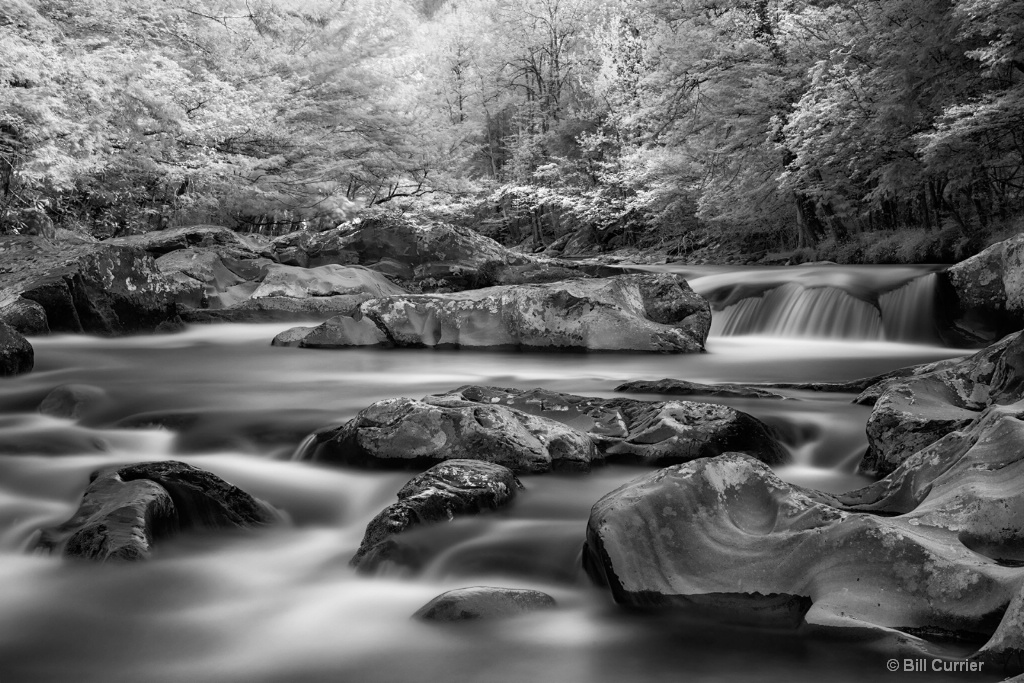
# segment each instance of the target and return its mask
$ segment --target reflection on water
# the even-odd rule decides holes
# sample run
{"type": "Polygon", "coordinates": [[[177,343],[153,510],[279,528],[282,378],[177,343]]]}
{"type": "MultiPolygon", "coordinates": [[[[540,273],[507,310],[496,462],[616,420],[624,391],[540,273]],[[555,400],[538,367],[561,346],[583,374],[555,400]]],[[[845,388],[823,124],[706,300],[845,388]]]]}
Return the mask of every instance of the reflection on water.
{"type": "MultiPolygon", "coordinates": [[[[414,532],[409,539],[424,550],[425,570],[419,577],[358,578],[347,565],[369,520],[391,501],[410,474],[324,468],[288,459],[309,430],[344,421],[374,400],[399,395],[417,397],[475,383],[611,396],[621,380],[672,377],[704,382],[845,380],[958,354],[954,349],[878,342],[803,341],[750,337],[711,338],[707,354],[690,356],[379,350],[308,351],[267,345],[283,326],[229,325],[193,328],[183,334],[109,340],[61,336],[36,340],[37,372],[0,383],[0,662],[0,681],[206,681],[365,681],[616,681],[747,680],[754,670],[762,680],[861,680],[881,674],[887,657],[877,644],[814,633],[778,633],[623,614],[580,574],[579,559],[588,511],[595,500],[645,471],[625,466],[601,467],[589,475],[524,476],[527,490],[509,510],[414,532]],[[257,534],[190,536],[161,545],[154,561],[138,566],[85,566],[27,554],[35,529],[70,517],[92,470],[101,465],[173,457],[210,470],[288,512],[292,525],[257,534]],[[477,583],[534,587],[554,595],[562,609],[500,623],[432,627],[408,620],[417,608],[443,590],[477,583]],[[69,382],[98,386],[106,396],[80,423],[36,414],[38,403],[55,387],[69,382]]],[[[779,475],[803,485],[838,491],[864,483],[853,471],[865,444],[863,429],[868,409],[849,403],[853,396],[787,392],[795,401],[721,400],[773,424],[795,456],[779,475]]]]}

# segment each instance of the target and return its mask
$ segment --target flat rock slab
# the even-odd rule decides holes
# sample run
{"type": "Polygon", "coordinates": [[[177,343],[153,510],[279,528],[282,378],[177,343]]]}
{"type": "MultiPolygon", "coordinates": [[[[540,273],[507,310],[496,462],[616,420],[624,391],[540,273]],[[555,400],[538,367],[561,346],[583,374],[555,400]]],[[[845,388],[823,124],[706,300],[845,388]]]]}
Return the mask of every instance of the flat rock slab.
{"type": "Polygon", "coordinates": [[[448,460],[411,479],[398,493],[398,502],[387,507],[370,522],[358,551],[349,563],[362,573],[371,573],[386,562],[417,569],[419,563],[414,551],[402,545],[398,535],[416,527],[450,521],[456,517],[496,510],[510,504],[524,487],[512,471],[500,465],[473,460],[448,460]]]}
{"type": "Polygon", "coordinates": [[[141,248],[156,258],[174,251],[192,248],[199,248],[213,251],[222,257],[247,259],[270,255],[269,247],[256,237],[242,235],[226,227],[211,225],[195,225],[172,228],[105,240],[108,244],[141,248]]]}
{"type": "Polygon", "coordinates": [[[42,334],[48,332],[82,332],[107,335],[127,334],[154,330],[162,325],[180,323],[175,308],[175,287],[161,273],[150,256],[142,249],[101,243],[89,244],[55,244],[38,237],[7,237],[0,239],[0,261],[5,265],[0,271],[0,319],[26,334],[42,334]]]}
{"type": "Polygon", "coordinates": [[[58,526],[42,530],[37,546],[40,550],[75,558],[98,561],[133,561],[149,559],[155,542],[186,530],[197,529],[243,529],[263,526],[280,520],[281,516],[274,508],[210,473],[176,461],[160,461],[107,468],[93,473],[78,510],[69,520],[58,526]]]}
{"type": "MultiPolygon", "coordinates": [[[[710,307],[683,280],[665,274],[633,274],[601,279],[578,279],[542,284],[495,287],[449,294],[391,296],[369,300],[361,305],[355,321],[361,328],[373,323],[389,345],[403,347],[463,347],[472,348],[501,347],[684,353],[703,351],[710,324],[710,307]]],[[[318,331],[319,346],[324,347],[331,338],[333,347],[362,346],[375,337],[363,334],[348,336],[341,321],[333,321],[333,328],[318,331]]]]}
{"type": "Polygon", "coordinates": [[[558,605],[553,597],[535,590],[482,586],[452,590],[437,596],[413,614],[413,618],[426,621],[453,622],[480,619],[506,618],[540,610],[553,609],[558,605]]]}
{"type": "Polygon", "coordinates": [[[307,269],[293,266],[275,264],[266,267],[266,272],[259,286],[251,295],[253,299],[272,297],[285,297],[298,298],[361,294],[366,294],[373,298],[404,294],[406,290],[394,284],[381,274],[373,270],[359,266],[326,265],[307,269]]]}

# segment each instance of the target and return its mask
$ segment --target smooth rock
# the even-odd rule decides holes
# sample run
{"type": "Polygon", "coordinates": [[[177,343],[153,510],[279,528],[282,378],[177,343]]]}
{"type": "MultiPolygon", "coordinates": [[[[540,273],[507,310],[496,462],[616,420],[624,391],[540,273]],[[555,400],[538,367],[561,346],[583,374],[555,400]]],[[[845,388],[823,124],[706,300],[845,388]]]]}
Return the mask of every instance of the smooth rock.
{"type": "Polygon", "coordinates": [[[624,383],[615,387],[616,392],[661,394],[674,395],[698,395],[724,397],[784,399],[788,397],[749,385],[721,384],[706,384],[666,378],[661,380],[653,381],[636,380],[624,383]]]}
{"type": "Polygon", "coordinates": [[[1024,340],[1019,333],[1015,333],[967,358],[951,362],[945,361],[921,367],[909,376],[888,379],[873,387],[869,387],[862,395],[877,394],[866,428],[869,447],[861,466],[862,471],[869,474],[886,475],[912,454],[976,419],[987,406],[1014,403],[1024,397],[1024,340]]]}
{"type": "Polygon", "coordinates": [[[505,618],[535,611],[556,608],[556,602],[552,597],[542,592],[535,590],[482,586],[452,590],[437,596],[417,611],[412,618],[428,621],[452,622],[479,619],[505,618]]]}
{"type": "MultiPolygon", "coordinates": [[[[707,303],[684,282],[670,275],[642,274],[600,279],[579,279],[546,284],[495,287],[450,294],[392,296],[370,300],[360,305],[360,313],[377,325],[392,345],[415,347],[519,347],[678,353],[703,351],[710,323],[710,310],[707,303]]],[[[352,340],[341,335],[334,344],[339,347],[352,345],[352,340]]]]}
{"type": "Polygon", "coordinates": [[[368,524],[364,537],[357,552],[350,562],[359,572],[370,573],[387,563],[418,568],[419,561],[414,550],[404,546],[396,536],[419,526],[450,521],[457,517],[498,509],[511,503],[523,486],[511,470],[503,466],[481,461],[456,459],[443,462],[412,478],[398,493],[398,502],[387,507],[368,524]]]}
{"type": "Polygon", "coordinates": [[[1019,235],[993,245],[976,255],[951,267],[946,273],[958,300],[959,312],[958,329],[972,333],[980,340],[992,341],[1003,334],[1024,328],[1024,235],[1019,235]]]}
{"type": "Polygon", "coordinates": [[[308,269],[284,265],[272,265],[266,267],[266,273],[260,285],[251,295],[254,300],[269,297],[285,297],[298,298],[366,294],[373,298],[402,294],[406,291],[391,282],[381,274],[367,268],[356,266],[327,265],[308,269]]]}
{"type": "Polygon", "coordinates": [[[68,419],[78,419],[90,414],[95,413],[109,403],[109,397],[106,391],[96,386],[85,384],[66,384],[54,388],[41,402],[38,409],[40,413],[53,417],[68,419]]]}
{"type": "Polygon", "coordinates": [[[0,376],[11,376],[26,373],[32,370],[34,363],[34,349],[24,336],[12,327],[0,321],[0,376]]]}
{"type": "Polygon", "coordinates": [[[87,560],[104,561],[110,560],[133,561],[150,558],[155,542],[183,531],[194,529],[239,529],[263,526],[281,520],[280,514],[270,506],[210,473],[176,461],[161,461],[110,467],[94,472],[77,511],[66,523],[43,530],[37,545],[39,550],[87,560]]]}
{"type": "Polygon", "coordinates": [[[848,512],[831,505],[830,497],[782,482],[766,465],[744,455],[730,454],[667,468],[641,477],[608,494],[594,505],[588,523],[584,565],[593,578],[608,586],[616,602],[637,607],[657,607],[709,615],[711,606],[719,619],[782,626],[798,626],[806,608],[808,620],[912,630],[926,629],[975,637],[993,632],[1024,577],[1024,570],[1007,568],[964,547],[955,532],[913,519],[848,512]]]}

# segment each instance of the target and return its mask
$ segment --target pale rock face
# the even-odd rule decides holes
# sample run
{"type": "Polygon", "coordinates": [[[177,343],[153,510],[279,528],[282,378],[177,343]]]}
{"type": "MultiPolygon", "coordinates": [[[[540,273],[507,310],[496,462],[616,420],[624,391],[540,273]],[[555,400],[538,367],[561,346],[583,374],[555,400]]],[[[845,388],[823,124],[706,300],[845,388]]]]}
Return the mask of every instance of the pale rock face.
{"type": "MultiPolygon", "coordinates": [[[[710,306],[683,281],[669,275],[624,275],[603,279],[581,279],[534,285],[500,286],[451,294],[389,296],[364,302],[359,313],[377,325],[390,343],[397,346],[518,347],[683,353],[703,351],[710,323],[710,306]]],[[[339,333],[335,347],[358,345],[360,341],[339,333]]],[[[318,336],[320,346],[325,346],[328,338],[326,331],[318,336]]]]}
{"type": "Polygon", "coordinates": [[[1024,325],[1024,235],[1020,235],[993,245],[980,253],[953,266],[946,272],[959,301],[961,315],[967,320],[966,327],[980,327],[983,335],[991,332],[986,328],[994,326],[996,334],[1021,329],[1024,325]]]}
{"type": "Polygon", "coordinates": [[[403,294],[404,290],[391,282],[378,272],[358,266],[327,265],[308,269],[286,265],[274,264],[266,267],[266,273],[260,284],[252,294],[251,298],[281,297],[302,298],[341,295],[363,294],[369,297],[378,297],[403,294]]]}

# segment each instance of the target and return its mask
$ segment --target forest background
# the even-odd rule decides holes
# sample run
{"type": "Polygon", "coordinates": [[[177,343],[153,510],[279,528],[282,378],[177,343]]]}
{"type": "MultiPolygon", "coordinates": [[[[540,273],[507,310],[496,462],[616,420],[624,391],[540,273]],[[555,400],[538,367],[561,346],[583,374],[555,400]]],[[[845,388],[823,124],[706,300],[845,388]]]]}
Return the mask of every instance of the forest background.
{"type": "Polygon", "coordinates": [[[6,0],[0,7],[0,233],[53,233],[55,229],[102,238],[181,224],[212,223],[269,234],[332,227],[363,212],[388,210],[463,224],[508,243],[539,249],[556,244],[601,250],[632,246],[684,256],[700,249],[723,248],[768,255],[798,250],[802,257],[854,262],[955,261],[1024,228],[1024,4],[1017,0],[121,0],[6,0]]]}

